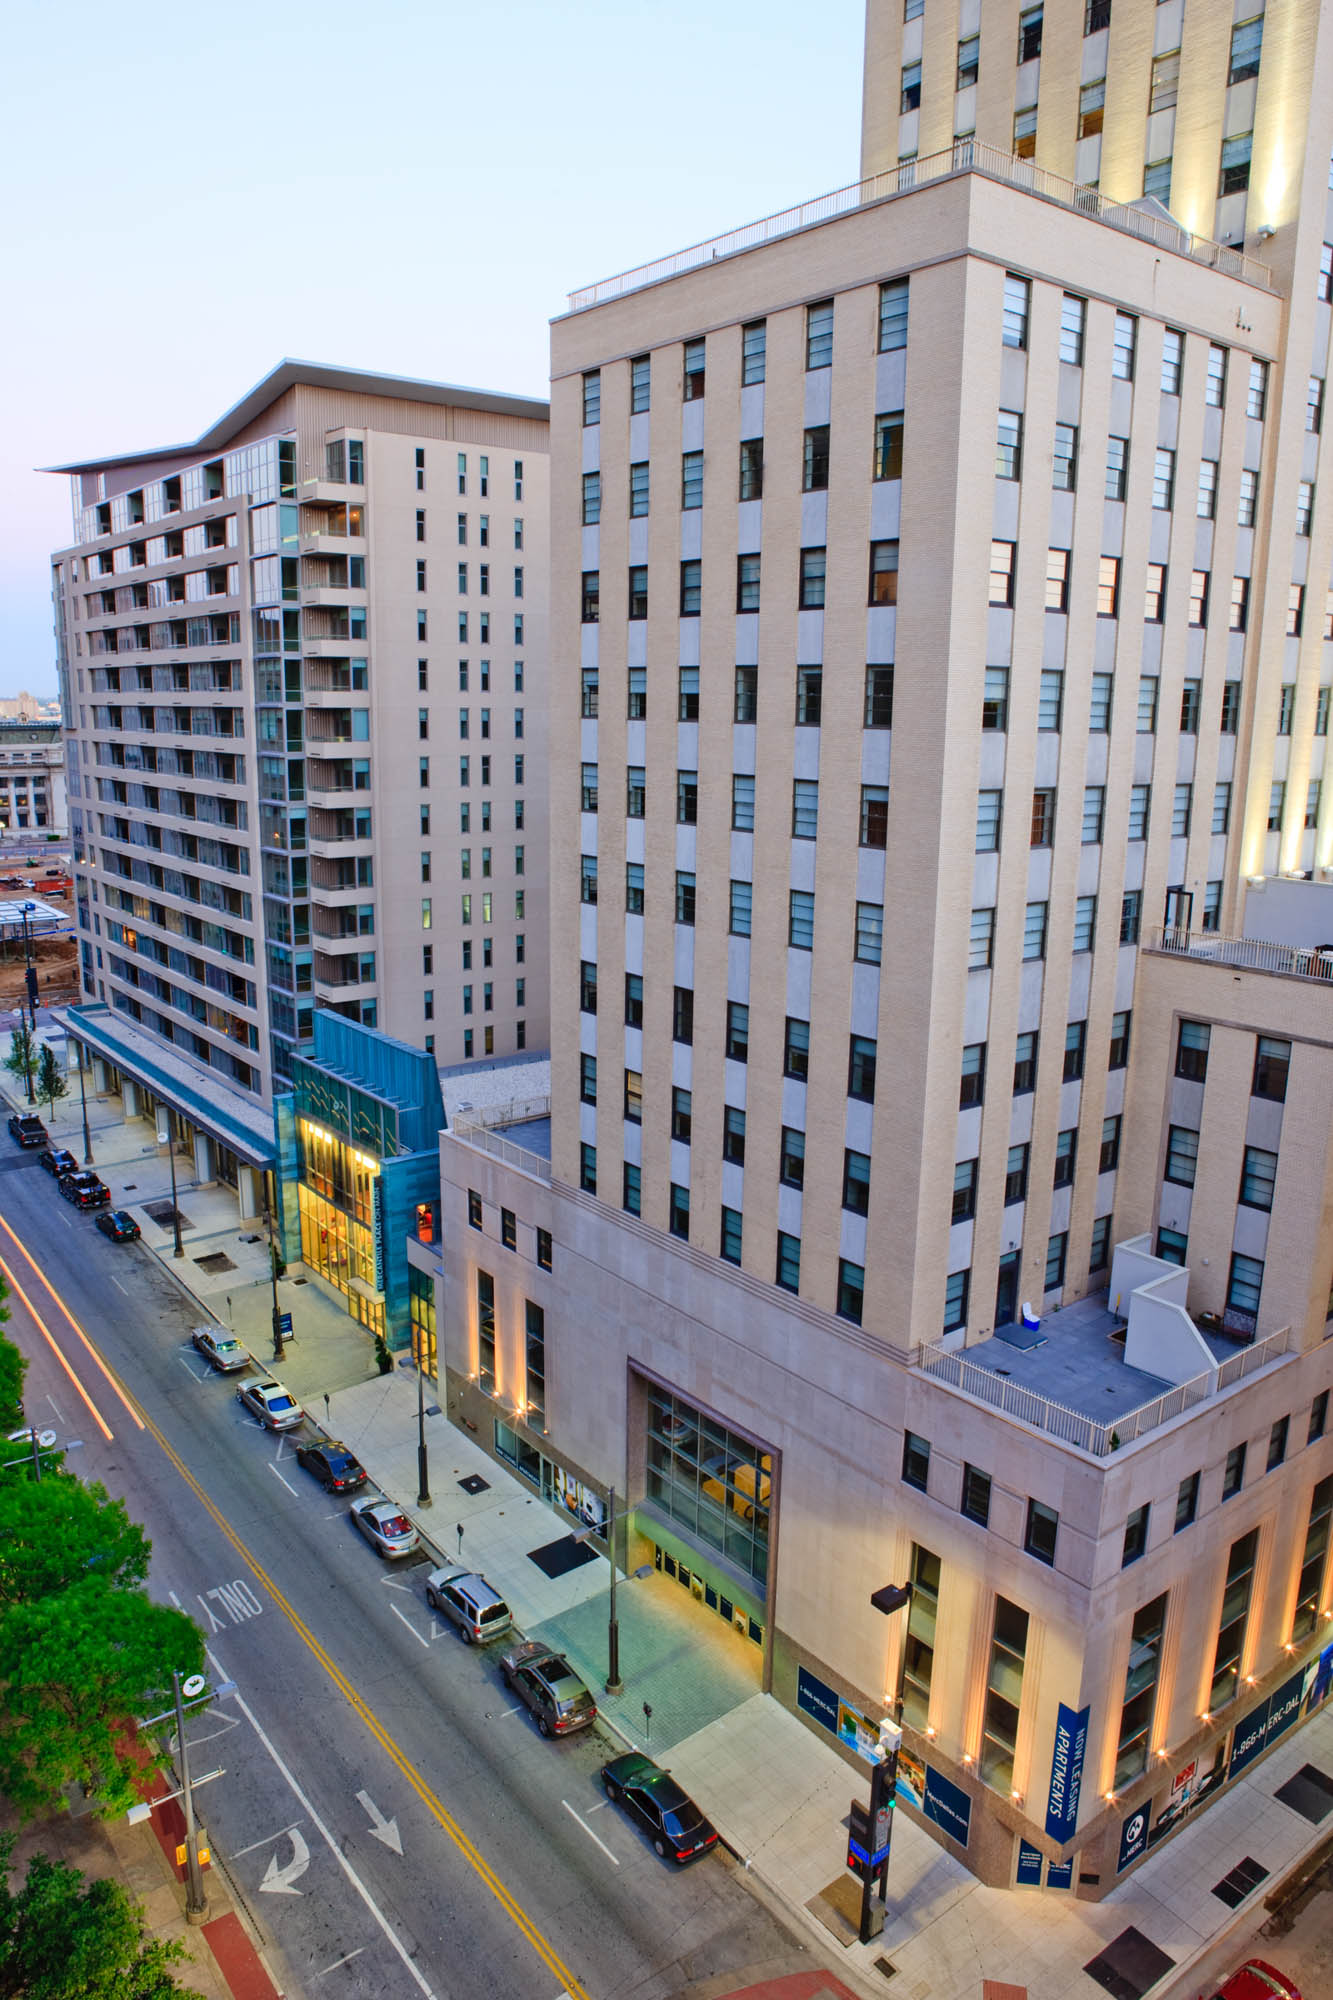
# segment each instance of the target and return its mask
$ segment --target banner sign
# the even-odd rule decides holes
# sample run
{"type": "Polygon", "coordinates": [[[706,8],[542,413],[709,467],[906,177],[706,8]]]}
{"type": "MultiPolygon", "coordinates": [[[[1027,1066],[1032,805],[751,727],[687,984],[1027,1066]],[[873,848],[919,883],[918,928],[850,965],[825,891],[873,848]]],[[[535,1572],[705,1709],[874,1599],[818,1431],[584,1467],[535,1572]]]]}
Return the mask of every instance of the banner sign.
{"type": "Polygon", "coordinates": [[[927,1765],[923,1809],[925,1816],[939,1826],[965,1849],[969,1841],[971,1800],[968,1794],[953,1784],[934,1768],[927,1765]]]}
{"type": "Polygon", "coordinates": [[[1016,1878],[1017,1886],[1040,1887],[1043,1858],[1041,1852],[1021,1838],[1019,1844],[1016,1878]]]}
{"type": "Polygon", "coordinates": [[[1311,1680],[1311,1668],[1307,1667],[1294,1675],[1235,1727],[1228,1770],[1228,1779],[1236,1776],[1298,1719],[1311,1680]]]}
{"type": "Polygon", "coordinates": [[[1089,1731],[1090,1706],[1076,1712],[1060,1702],[1058,1709],[1045,1826],[1046,1835],[1062,1844],[1072,1838],[1076,1828],[1083,1767],[1089,1731]]]}
{"type": "Polygon", "coordinates": [[[1121,1872],[1145,1852],[1148,1844],[1148,1833],[1150,1810],[1150,1802],[1146,1802],[1122,1823],[1117,1870],[1121,1872]]]}
{"type": "Polygon", "coordinates": [[[383,1177],[377,1173],[372,1182],[372,1226],[374,1261],[374,1287],[377,1293],[384,1294],[386,1287],[387,1251],[387,1226],[385,1210],[383,1177]]]}
{"type": "Polygon", "coordinates": [[[798,1668],[797,1706],[831,1732],[837,1734],[839,1700],[834,1691],[802,1666],[798,1668]]]}

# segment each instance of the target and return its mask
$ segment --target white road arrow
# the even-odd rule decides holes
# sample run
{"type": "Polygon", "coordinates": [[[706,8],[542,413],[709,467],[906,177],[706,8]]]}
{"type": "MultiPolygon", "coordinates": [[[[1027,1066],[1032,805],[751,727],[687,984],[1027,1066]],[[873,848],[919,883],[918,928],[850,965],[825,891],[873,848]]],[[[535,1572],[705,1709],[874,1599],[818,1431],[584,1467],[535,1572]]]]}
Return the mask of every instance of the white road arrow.
{"type": "Polygon", "coordinates": [[[396,1818],[385,1819],[366,1792],[362,1790],[356,1795],[359,1802],[370,1818],[371,1834],[402,1857],[403,1849],[396,1818]]]}
{"type": "Polygon", "coordinates": [[[311,1857],[306,1843],[300,1831],[294,1828],[289,1831],[293,1846],[293,1857],[286,1865],[280,1867],[277,1855],[271,1857],[264,1877],[260,1885],[260,1892],[294,1894],[302,1894],[295,1886],[295,1882],[308,1868],[311,1857]]]}

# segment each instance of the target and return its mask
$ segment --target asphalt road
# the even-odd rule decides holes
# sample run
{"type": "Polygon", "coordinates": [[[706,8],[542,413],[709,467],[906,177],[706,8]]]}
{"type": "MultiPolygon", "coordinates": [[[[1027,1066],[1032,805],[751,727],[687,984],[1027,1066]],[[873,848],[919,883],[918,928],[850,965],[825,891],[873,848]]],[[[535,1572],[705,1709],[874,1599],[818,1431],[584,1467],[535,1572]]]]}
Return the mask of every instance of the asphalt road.
{"type": "Polygon", "coordinates": [[[206,1631],[214,1675],[239,1686],[190,1725],[192,1769],[225,1771],[198,1795],[211,1848],[288,1973],[288,1991],[320,2000],[384,2000],[500,1994],[549,2000],[565,1992],[655,2000],[698,1980],[782,1960],[793,1970],[806,1946],[755,1898],[731,1858],[716,1852],[683,1872],[658,1858],[641,1834],[602,1798],[598,1766],[623,1746],[595,1731],[551,1744],[503,1686],[495,1659],[465,1645],[424,1604],[422,1567],[386,1566],[352,1528],[342,1502],[297,1467],[291,1443],[260,1431],[187,1341],[197,1312],[148,1252],[111,1243],[63,1201],[33,1155],[0,1151],[0,1213],[143,1413],[140,1427],[1,1225],[0,1254],[100,1412],[100,1424],[11,1287],[9,1333],[30,1357],[28,1415],[84,1442],[70,1468],[122,1495],[153,1538],[152,1592],[180,1603],[206,1631]]]}

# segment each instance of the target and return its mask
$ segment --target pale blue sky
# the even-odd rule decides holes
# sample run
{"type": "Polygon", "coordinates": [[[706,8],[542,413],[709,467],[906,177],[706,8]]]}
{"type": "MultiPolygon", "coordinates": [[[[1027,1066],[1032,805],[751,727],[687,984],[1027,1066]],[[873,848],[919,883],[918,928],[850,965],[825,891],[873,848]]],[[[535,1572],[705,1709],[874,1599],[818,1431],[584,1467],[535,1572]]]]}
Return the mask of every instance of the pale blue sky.
{"type": "Polygon", "coordinates": [[[6,302],[0,334],[8,409],[0,434],[0,691],[54,691],[48,555],[70,536],[67,483],[30,468],[193,438],[285,355],[531,394],[546,394],[548,321],[575,287],[848,182],[857,174],[863,0],[684,1],[658,7],[599,0],[485,0],[478,6],[320,0],[298,9],[242,0],[215,7],[147,0],[115,10],[92,0],[10,0],[0,101],[5,197],[0,222],[6,302]]]}

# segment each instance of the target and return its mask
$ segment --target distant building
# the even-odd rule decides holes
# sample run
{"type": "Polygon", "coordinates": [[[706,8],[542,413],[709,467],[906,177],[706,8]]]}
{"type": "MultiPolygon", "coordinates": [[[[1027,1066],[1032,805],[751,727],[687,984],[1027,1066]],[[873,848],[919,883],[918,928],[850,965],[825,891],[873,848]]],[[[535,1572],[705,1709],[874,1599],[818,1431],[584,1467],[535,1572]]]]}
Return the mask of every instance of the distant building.
{"type": "Polygon", "coordinates": [[[12,704],[0,703],[0,788],[0,835],[40,834],[66,836],[69,830],[64,748],[58,719],[49,722],[13,720],[5,712],[12,704]]]}

